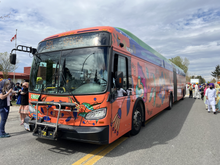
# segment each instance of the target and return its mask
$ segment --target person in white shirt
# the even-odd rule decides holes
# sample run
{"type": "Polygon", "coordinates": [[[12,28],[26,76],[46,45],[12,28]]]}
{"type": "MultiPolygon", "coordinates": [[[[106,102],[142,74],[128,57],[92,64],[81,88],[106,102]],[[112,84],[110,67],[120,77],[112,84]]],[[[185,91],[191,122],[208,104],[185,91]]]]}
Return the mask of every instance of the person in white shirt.
{"type": "Polygon", "coordinates": [[[186,91],[185,95],[187,95],[188,97],[189,93],[189,84],[187,82],[186,87],[186,91]]]}
{"type": "Polygon", "coordinates": [[[117,90],[118,97],[121,97],[125,95],[123,94],[127,95],[127,92],[122,88],[121,88],[117,90]]]}
{"type": "Polygon", "coordinates": [[[194,99],[198,98],[197,99],[199,98],[199,93],[198,84],[197,82],[195,86],[195,90],[194,99]]]}
{"type": "Polygon", "coordinates": [[[208,113],[210,113],[210,106],[212,106],[212,110],[215,115],[216,113],[216,111],[215,106],[217,97],[216,95],[216,91],[214,87],[214,84],[212,83],[208,84],[210,85],[210,88],[207,89],[205,94],[206,98],[206,103],[208,106],[208,113]]]}

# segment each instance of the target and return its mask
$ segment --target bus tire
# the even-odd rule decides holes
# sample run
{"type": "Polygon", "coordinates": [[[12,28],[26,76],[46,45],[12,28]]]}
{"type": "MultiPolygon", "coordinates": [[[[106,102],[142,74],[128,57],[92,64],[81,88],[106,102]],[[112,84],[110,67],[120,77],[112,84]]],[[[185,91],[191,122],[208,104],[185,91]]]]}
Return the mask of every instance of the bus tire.
{"type": "Polygon", "coordinates": [[[181,100],[184,100],[185,92],[183,89],[183,96],[181,100]]]}
{"type": "Polygon", "coordinates": [[[131,135],[135,135],[139,133],[142,125],[142,109],[140,104],[137,104],[137,105],[133,111],[132,116],[132,126],[131,135]]]}
{"type": "Polygon", "coordinates": [[[169,100],[169,105],[167,109],[170,110],[172,109],[173,103],[173,97],[174,96],[170,95],[169,100]]]}

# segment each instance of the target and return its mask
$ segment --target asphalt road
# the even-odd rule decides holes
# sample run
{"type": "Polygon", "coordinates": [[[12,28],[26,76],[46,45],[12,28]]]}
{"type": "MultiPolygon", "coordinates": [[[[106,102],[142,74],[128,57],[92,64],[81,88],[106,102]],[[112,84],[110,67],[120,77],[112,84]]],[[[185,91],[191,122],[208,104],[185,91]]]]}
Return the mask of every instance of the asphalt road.
{"type": "MultiPolygon", "coordinates": [[[[122,164],[133,165],[206,165],[220,165],[220,159],[219,155],[220,151],[220,113],[216,115],[209,113],[205,110],[205,106],[202,101],[189,98],[185,98],[184,100],[174,104],[172,110],[165,110],[148,122],[138,135],[130,137],[115,147],[103,157],[98,160],[95,164],[98,165],[104,165],[113,164],[118,165],[122,164]]],[[[60,164],[65,165],[71,165],[101,146],[97,145],[64,140],[60,141],[53,141],[41,139],[33,136],[22,127],[19,120],[18,107],[12,107],[6,126],[6,132],[10,133],[12,137],[8,138],[0,139],[0,165],[15,165],[13,164],[26,165],[45,165],[56,165],[60,164]]]]}

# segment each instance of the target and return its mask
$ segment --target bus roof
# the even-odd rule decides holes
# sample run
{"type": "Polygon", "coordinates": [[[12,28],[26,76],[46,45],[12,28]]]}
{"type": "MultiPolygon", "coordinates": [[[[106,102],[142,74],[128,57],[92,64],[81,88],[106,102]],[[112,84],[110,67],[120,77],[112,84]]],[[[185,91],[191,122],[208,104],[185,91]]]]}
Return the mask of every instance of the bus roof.
{"type": "MultiPolygon", "coordinates": [[[[69,31],[61,33],[48,37],[41,41],[43,41],[48,40],[64,36],[72,35],[76,34],[100,31],[107,31],[111,33],[112,33],[116,30],[117,31],[121,31],[119,32],[123,35],[126,34],[125,37],[129,36],[131,40],[137,44],[151,53],[157,57],[158,58],[153,60],[155,60],[159,59],[164,61],[167,65],[168,66],[169,64],[169,67],[165,67],[166,69],[171,70],[172,70],[171,68],[175,67],[178,74],[185,75],[183,70],[174,64],[169,60],[156,51],[152,48],[137,37],[135,35],[128,31],[124,29],[118,27],[104,26],[99,26],[97,27],[93,27],[81,29],[69,31]]],[[[132,53],[132,55],[136,55],[134,54],[132,53]]]]}
{"type": "Polygon", "coordinates": [[[54,35],[51,36],[46,38],[43,40],[41,41],[49,40],[51,39],[60,37],[65,36],[77,34],[84,33],[92,32],[101,31],[107,31],[111,33],[114,31],[114,27],[106,26],[101,26],[97,27],[94,27],[79,29],[65,32],[54,35]]]}

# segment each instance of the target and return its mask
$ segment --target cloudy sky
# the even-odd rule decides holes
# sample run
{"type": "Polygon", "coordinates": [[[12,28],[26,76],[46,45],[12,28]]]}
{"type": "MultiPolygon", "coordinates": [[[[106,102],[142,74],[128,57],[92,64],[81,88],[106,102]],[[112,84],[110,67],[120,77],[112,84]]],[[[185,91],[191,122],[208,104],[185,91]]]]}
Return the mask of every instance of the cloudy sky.
{"type": "MultiPolygon", "coordinates": [[[[179,56],[188,58],[190,62],[189,71],[189,75],[202,75],[208,82],[212,77],[210,74],[220,62],[220,0],[134,0],[81,0],[67,0],[63,1],[59,0],[0,0],[0,52],[6,52],[10,53],[16,44],[10,41],[18,29],[17,43],[28,46],[36,47],[41,40],[49,36],[59,33],[72,30],[90,27],[101,26],[107,26],[120,27],[130,31],[150,46],[159,52],[167,58],[171,58],[179,56]]],[[[17,71],[23,73],[23,66],[31,66],[32,58],[26,53],[17,52],[17,57],[20,62],[17,71]]]]}

